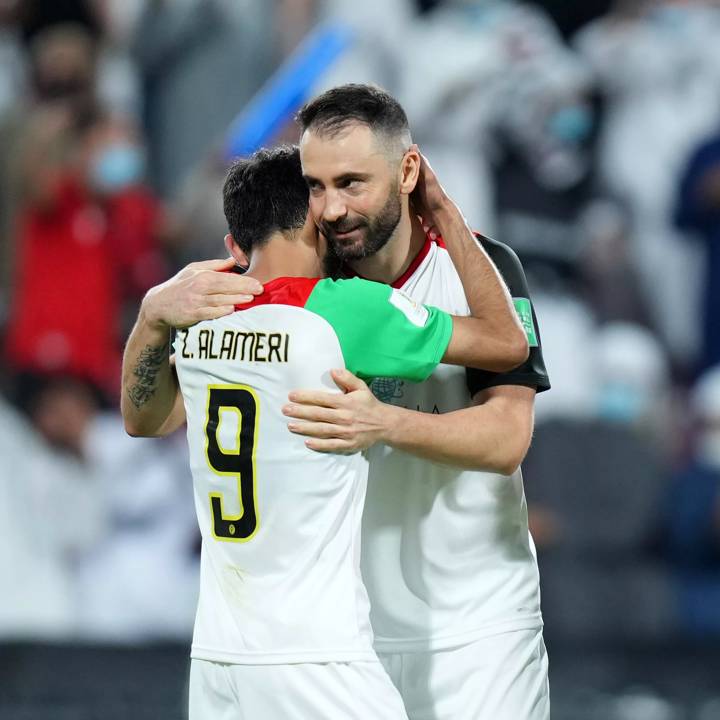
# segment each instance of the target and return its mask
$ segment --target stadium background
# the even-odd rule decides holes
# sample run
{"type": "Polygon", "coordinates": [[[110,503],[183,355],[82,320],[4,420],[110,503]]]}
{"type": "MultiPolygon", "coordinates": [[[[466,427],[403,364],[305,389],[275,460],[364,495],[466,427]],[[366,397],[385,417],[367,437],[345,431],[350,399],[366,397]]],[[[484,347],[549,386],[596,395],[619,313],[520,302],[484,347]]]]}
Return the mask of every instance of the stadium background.
{"type": "Polygon", "coordinates": [[[536,436],[524,468],[531,526],[539,555],[555,720],[716,720],[720,707],[720,281],[720,3],[696,0],[629,0],[584,2],[485,0],[1,0],[0,7],[0,523],[0,715],[4,720],[183,718],[188,648],[196,596],[198,540],[182,434],[162,441],[130,440],[123,432],[117,408],[120,351],[144,291],[189,261],[223,255],[220,188],[228,158],[262,143],[298,139],[290,117],[298,102],[329,85],[350,81],[377,82],[399,98],[408,112],[415,138],[474,227],[513,246],[524,262],[533,292],[553,389],[538,399],[536,436]]]}

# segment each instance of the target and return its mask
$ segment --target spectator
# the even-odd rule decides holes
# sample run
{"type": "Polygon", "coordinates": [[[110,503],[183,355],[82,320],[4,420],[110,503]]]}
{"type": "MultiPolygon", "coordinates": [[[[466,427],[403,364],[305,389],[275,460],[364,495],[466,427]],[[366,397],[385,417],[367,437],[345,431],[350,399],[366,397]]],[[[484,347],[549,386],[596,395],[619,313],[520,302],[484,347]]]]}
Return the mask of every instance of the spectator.
{"type": "Polygon", "coordinates": [[[720,365],[707,371],[697,382],[691,396],[691,407],[698,426],[692,457],[685,467],[676,475],[669,495],[668,510],[668,531],[670,557],[675,567],[680,611],[683,629],[701,637],[710,633],[720,636],[720,365]]]}
{"type": "Polygon", "coordinates": [[[30,43],[38,36],[53,27],[66,24],[70,24],[84,28],[87,33],[94,38],[98,37],[100,31],[97,14],[97,0],[55,0],[51,3],[41,0],[23,0],[19,4],[20,22],[25,40],[30,43]]]}
{"type": "Polygon", "coordinates": [[[26,198],[18,219],[16,280],[7,333],[7,357],[14,370],[39,374],[70,373],[90,381],[113,397],[119,376],[122,307],[125,300],[137,300],[148,287],[158,282],[164,272],[156,241],[162,217],[159,204],[142,183],[143,150],[136,132],[126,123],[100,116],[76,136],[69,128],[41,127],[48,136],[45,146],[36,138],[25,154],[26,198]],[[56,159],[47,147],[59,146],[56,159]]]}
{"type": "MultiPolygon", "coordinates": [[[[98,494],[98,478],[77,458],[50,448],[32,426],[0,397],[0,563],[0,572],[6,580],[0,598],[0,636],[5,639],[28,639],[69,638],[75,634],[77,626],[74,562],[78,555],[97,540],[103,527],[102,508],[98,494]]],[[[62,414],[63,421],[72,419],[71,426],[63,428],[63,440],[74,445],[85,428],[82,402],[62,414]]],[[[61,404],[47,397],[48,405],[37,411],[43,415],[49,410],[63,410],[61,404]]],[[[62,422],[60,416],[54,416],[52,423],[62,422]]]]}
{"type": "Polygon", "coordinates": [[[84,436],[84,449],[88,465],[98,477],[98,503],[103,509],[106,520],[101,538],[77,556],[78,632],[83,638],[124,643],[163,639],[188,640],[191,636],[196,607],[199,582],[199,543],[185,439],[183,433],[161,440],[135,439],[127,435],[116,411],[98,415],[84,436]]]}
{"type": "Polygon", "coordinates": [[[680,182],[676,215],[676,221],[679,227],[692,233],[700,239],[704,246],[704,280],[702,284],[702,338],[699,367],[703,370],[720,363],[720,322],[717,317],[720,306],[720,135],[716,135],[699,146],[692,154],[680,182]]]}
{"type": "Polygon", "coordinates": [[[150,151],[151,180],[164,197],[176,195],[181,178],[198,163],[271,72],[277,59],[273,18],[265,4],[243,0],[189,0],[185,2],[148,2],[138,22],[134,42],[134,53],[144,83],[146,128],[150,151]]]}
{"type": "Polygon", "coordinates": [[[35,146],[36,142],[45,149],[53,148],[51,164],[55,166],[60,160],[56,151],[69,146],[69,129],[95,109],[95,46],[91,35],[80,25],[64,24],[50,27],[35,35],[31,46],[28,74],[31,82],[30,92],[0,117],[0,304],[9,303],[16,253],[15,235],[18,210],[23,197],[23,183],[28,178],[25,174],[28,157],[24,156],[26,147],[31,154],[42,157],[35,146]]]}
{"type": "Polygon", "coordinates": [[[627,323],[609,323],[595,332],[594,351],[595,372],[598,380],[595,404],[595,414],[600,420],[618,425],[643,438],[664,458],[669,459],[673,456],[673,450],[680,450],[671,443],[675,428],[671,427],[671,413],[672,395],[670,391],[670,368],[666,354],[661,344],[647,329],[627,323]]]}
{"type": "Polygon", "coordinates": [[[95,4],[97,17],[102,31],[98,61],[97,94],[103,106],[112,113],[132,117],[135,122],[141,122],[143,106],[140,75],[133,58],[131,50],[134,35],[137,31],[137,25],[147,0],[104,0],[95,4]]]}
{"type": "Polygon", "coordinates": [[[99,413],[94,395],[88,385],[68,377],[57,377],[34,385],[29,410],[32,425],[0,398],[0,455],[3,459],[0,475],[0,571],[10,580],[0,599],[0,638],[26,639],[71,638],[126,642],[155,638],[188,640],[196,608],[198,579],[197,530],[184,439],[178,435],[160,442],[128,438],[117,413],[99,413]]]}
{"type": "MultiPolygon", "coordinates": [[[[674,598],[670,578],[657,554],[657,538],[662,519],[662,501],[667,489],[665,448],[660,443],[656,428],[666,426],[664,406],[669,378],[666,359],[657,342],[643,329],[617,323],[598,330],[588,339],[595,387],[595,411],[591,416],[557,416],[539,421],[525,465],[530,529],[537,544],[542,581],[543,613],[550,638],[588,642],[601,640],[615,642],[668,640],[677,629],[674,598]]],[[[583,358],[574,342],[571,356],[583,358]]]]}
{"type": "Polygon", "coordinates": [[[576,46],[594,72],[595,78],[606,100],[606,113],[599,139],[599,176],[613,196],[627,199],[633,219],[633,253],[653,320],[676,363],[686,367],[695,359],[699,340],[698,295],[700,260],[694,248],[681,241],[673,227],[672,212],[676,181],[689,150],[717,124],[720,111],[720,79],[717,36],[720,31],[720,9],[707,2],[620,0],[611,14],[589,24],[576,37],[576,46]]]}
{"type": "Polygon", "coordinates": [[[595,329],[595,318],[591,308],[576,297],[562,292],[543,292],[535,295],[534,300],[536,313],[542,324],[542,342],[548,370],[562,379],[553,388],[553,393],[542,393],[536,400],[536,417],[538,422],[558,417],[583,419],[593,416],[597,381],[593,368],[594,353],[593,340],[595,329]]]}
{"type": "Polygon", "coordinates": [[[580,263],[581,293],[594,309],[599,323],[625,322],[653,329],[652,318],[648,307],[646,294],[642,291],[631,245],[631,221],[627,209],[614,200],[597,198],[582,211],[579,232],[587,240],[579,256],[580,263]]]}
{"type": "Polygon", "coordinates": [[[451,0],[417,23],[411,32],[412,46],[423,48],[421,53],[402,53],[401,96],[417,139],[473,225],[491,235],[496,226],[494,190],[490,179],[490,164],[498,159],[498,132],[517,150],[538,182],[553,189],[570,187],[585,175],[587,160],[578,150],[576,131],[587,133],[587,110],[582,95],[586,86],[586,74],[579,60],[565,47],[553,25],[541,9],[522,2],[495,0],[488,2],[451,0]]]}
{"type": "Polygon", "coordinates": [[[54,103],[62,104],[69,108],[74,117],[82,117],[94,111],[97,105],[96,94],[96,70],[97,48],[95,39],[80,25],[63,24],[50,26],[34,37],[31,48],[31,67],[34,99],[37,104],[54,103]]]}
{"type": "Polygon", "coordinates": [[[391,92],[397,92],[400,88],[403,70],[402,45],[397,43],[397,38],[403,33],[411,33],[416,19],[416,10],[412,0],[397,0],[390,4],[382,0],[369,0],[359,3],[354,0],[318,0],[318,13],[321,20],[344,25],[350,27],[354,34],[352,43],[334,65],[330,67],[313,93],[318,94],[334,86],[349,83],[375,83],[391,92]],[[376,21],[380,15],[383,19],[382,24],[376,21]]]}

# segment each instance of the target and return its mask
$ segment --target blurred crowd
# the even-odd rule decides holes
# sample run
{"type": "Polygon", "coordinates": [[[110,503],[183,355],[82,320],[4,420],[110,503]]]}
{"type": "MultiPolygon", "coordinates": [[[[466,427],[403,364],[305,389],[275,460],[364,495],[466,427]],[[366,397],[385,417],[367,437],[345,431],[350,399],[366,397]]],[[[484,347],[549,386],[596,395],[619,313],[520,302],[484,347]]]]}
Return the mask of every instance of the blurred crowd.
{"type": "MultiPolygon", "coordinates": [[[[343,82],[375,82],[402,101],[418,143],[474,227],[512,246],[523,260],[532,290],[553,390],[537,398],[537,432],[524,471],[531,527],[538,548],[547,636],[570,640],[659,639],[720,635],[720,2],[708,0],[600,0],[581,4],[502,0],[0,0],[0,574],[0,638],[80,638],[121,642],[190,636],[197,593],[198,541],[184,436],[142,441],[125,436],[117,409],[121,350],[144,292],[189,261],[222,256],[223,219],[220,190],[227,165],[225,134],[233,120],[318,23],[339,23],[352,28],[353,43],[310,92],[343,82]]],[[[294,141],[298,134],[290,121],[280,136],[294,141]]]]}

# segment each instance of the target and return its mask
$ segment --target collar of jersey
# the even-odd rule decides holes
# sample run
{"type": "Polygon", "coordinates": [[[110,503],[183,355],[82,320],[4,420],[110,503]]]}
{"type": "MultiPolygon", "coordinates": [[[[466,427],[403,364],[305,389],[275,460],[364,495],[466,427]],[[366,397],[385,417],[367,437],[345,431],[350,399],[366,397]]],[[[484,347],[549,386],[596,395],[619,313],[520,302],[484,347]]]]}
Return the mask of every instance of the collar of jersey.
{"type": "Polygon", "coordinates": [[[235,306],[235,310],[244,310],[264,304],[282,304],[303,307],[316,285],[322,278],[297,277],[288,277],[282,276],[269,281],[263,284],[263,292],[248,303],[235,306]]]}
{"type": "MultiPolygon", "coordinates": [[[[424,244],[406,270],[395,280],[390,284],[394,289],[401,289],[404,285],[415,272],[429,253],[434,243],[441,247],[445,247],[441,236],[433,241],[427,233],[424,244]]],[[[343,274],[347,277],[363,277],[348,265],[344,263],[343,268],[343,274]]]]}

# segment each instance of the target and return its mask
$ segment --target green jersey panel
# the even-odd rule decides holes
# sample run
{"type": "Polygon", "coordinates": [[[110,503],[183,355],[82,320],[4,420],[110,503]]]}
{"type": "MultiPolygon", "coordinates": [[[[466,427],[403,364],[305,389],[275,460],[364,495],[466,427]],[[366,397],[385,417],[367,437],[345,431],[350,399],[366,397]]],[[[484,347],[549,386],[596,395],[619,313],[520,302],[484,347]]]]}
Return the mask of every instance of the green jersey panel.
{"type": "Polygon", "coordinates": [[[434,307],[417,304],[402,292],[384,284],[355,278],[343,280],[322,280],[317,283],[305,304],[306,309],[324,318],[333,328],[339,340],[347,369],[363,379],[378,377],[395,377],[416,382],[426,380],[443,358],[452,334],[452,319],[450,315],[434,307]]]}

